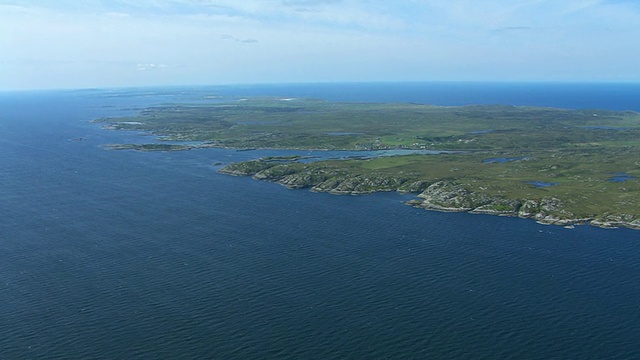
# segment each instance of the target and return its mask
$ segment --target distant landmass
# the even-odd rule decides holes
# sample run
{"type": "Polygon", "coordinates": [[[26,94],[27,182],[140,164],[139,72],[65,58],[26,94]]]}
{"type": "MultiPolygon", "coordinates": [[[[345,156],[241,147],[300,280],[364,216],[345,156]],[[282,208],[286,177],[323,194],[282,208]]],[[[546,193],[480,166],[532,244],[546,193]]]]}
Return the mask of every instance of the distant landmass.
{"type": "Polygon", "coordinates": [[[632,111],[582,110],[494,105],[448,107],[413,104],[329,102],[311,99],[285,99],[257,97],[222,103],[165,105],[146,109],[134,117],[97,119],[109,129],[147,131],[159,136],[160,142],[145,144],[113,144],[109,148],[151,151],[170,151],[212,147],[247,149],[259,148],[369,151],[399,149],[425,151],[411,155],[311,161],[297,156],[259,159],[226,165],[221,171],[226,174],[252,176],[256,179],[273,181],[291,188],[304,188],[337,194],[363,194],[382,191],[398,191],[418,194],[417,199],[407,202],[413,206],[442,211],[459,211],[531,218],[543,223],[570,226],[588,223],[596,226],[640,228],[640,114],[632,111]]]}

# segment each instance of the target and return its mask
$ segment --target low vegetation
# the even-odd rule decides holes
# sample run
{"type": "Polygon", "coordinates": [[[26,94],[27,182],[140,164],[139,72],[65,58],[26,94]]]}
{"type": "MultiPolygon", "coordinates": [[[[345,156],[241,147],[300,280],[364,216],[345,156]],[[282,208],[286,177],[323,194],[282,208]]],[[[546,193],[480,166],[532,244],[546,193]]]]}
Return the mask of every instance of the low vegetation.
{"type": "MultiPolygon", "coordinates": [[[[419,200],[413,200],[411,205],[446,211],[468,211],[535,218],[540,221],[567,225],[586,222],[605,227],[626,226],[640,228],[640,114],[628,111],[580,110],[502,106],[441,107],[414,104],[342,103],[307,100],[286,101],[260,98],[224,104],[164,106],[145,110],[137,118],[101,119],[113,129],[149,131],[166,139],[203,142],[189,147],[281,148],[292,149],[422,149],[457,150],[461,152],[437,155],[411,155],[362,159],[332,160],[302,163],[295,157],[271,158],[229,165],[221,171],[236,175],[251,175],[258,179],[275,181],[292,188],[304,188],[341,194],[355,194],[382,191],[401,191],[421,193],[419,200]]],[[[152,145],[121,145],[117,147],[147,150],[179,150],[152,145]]]]}

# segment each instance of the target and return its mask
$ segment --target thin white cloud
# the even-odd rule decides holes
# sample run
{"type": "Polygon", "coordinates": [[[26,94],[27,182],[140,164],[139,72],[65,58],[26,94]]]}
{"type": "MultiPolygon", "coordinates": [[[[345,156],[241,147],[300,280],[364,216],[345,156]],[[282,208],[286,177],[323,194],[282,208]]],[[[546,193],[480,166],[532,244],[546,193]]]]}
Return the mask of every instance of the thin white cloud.
{"type": "Polygon", "coordinates": [[[1,67],[3,86],[9,83],[26,86],[75,80],[74,85],[85,81],[89,87],[103,83],[142,84],[162,82],[169,83],[383,80],[461,80],[566,78],[615,77],[625,74],[640,81],[633,59],[640,58],[640,48],[633,46],[640,35],[640,7],[629,1],[562,0],[492,0],[406,0],[401,2],[374,0],[96,0],[79,1],[63,0],[17,1],[0,0],[0,62],[11,65],[1,67]]]}
{"type": "Polygon", "coordinates": [[[148,71],[159,70],[164,69],[169,67],[170,66],[164,64],[148,63],[138,63],[136,66],[138,71],[148,71]]]}
{"type": "Polygon", "coordinates": [[[259,43],[259,41],[255,39],[251,38],[246,38],[244,39],[238,38],[234,36],[226,34],[224,34],[219,37],[224,40],[229,40],[234,41],[240,43],[252,44],[259,43]]]}

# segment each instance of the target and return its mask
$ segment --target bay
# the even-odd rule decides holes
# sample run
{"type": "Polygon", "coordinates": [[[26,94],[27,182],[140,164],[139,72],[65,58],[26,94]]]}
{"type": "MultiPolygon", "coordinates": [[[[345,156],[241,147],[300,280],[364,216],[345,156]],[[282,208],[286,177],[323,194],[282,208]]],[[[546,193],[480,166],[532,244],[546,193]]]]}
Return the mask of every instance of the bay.
{"type": "Polygon", "coordinates": [[[279,358],[640,358],[637,339],[640,334],[640,249],[638,232],[626,229],[608,230],[584,226],[569,229],[541,225],[529,220],[480,215],[429,212],[403,205],[404,196],[392,193],[363,196],[337,196],[283,188],[276,184],[217,174],[218,165],[281,152],[208,149],[166,153],[104,150],[101,145],[109,143],[149,142],[147,134],[107,131],[87,121],[95,118],[131,114],[147,106],[161,103],[213,101],[256,95],[321,98],[344,101],[407,101],[445,105],[481,103],[638,110],[639,85],[622,84],[358,84],[129,89],[0,93],[0,359],[279,358]]]}

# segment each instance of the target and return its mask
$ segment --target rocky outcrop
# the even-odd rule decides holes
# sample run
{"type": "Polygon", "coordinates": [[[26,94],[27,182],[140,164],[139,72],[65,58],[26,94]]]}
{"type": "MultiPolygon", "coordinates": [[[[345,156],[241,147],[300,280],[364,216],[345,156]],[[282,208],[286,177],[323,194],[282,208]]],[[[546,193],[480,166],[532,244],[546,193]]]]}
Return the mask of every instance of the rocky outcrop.
{"type": "Polygon", "coordinates": [[[450,182],[440,181],[431,185],[418,196],[423,199],[421,207],[428,209],[443,211],[453,211],[458,212],[471,211],[480,208],[480,213],[484,209],[488,210],[491,206],[487,206],[495,203],[498,199],[481,194],[469,191],[461,185],[450,182]]]}
{"type": "Polygon", "coordinates": [[[562,225],[563,226],[579,224],[583,224],[591,221],[591,218],[580,218],[571,212],[566,210],[561,200],[552,197],[550,198],[543,198],[538,200],[532,199],[526,199],[518,212],[518,216],[522,218],[532,218],[541,223],[546,224],[562,225]]]}
{"type": "Polygon", "coordinates": [[[519,200],[506,199],[502,198],[493,198],[489,204],[482,205],[470,211],[471,213],[484,214],[498,215],[505,216],[515,216],[518,212],[522,204],[519,200]]]}
{"type": "Polygon", "coordinates": [[[237,176],[251,176],[263,170],[274,166],[273,163],[257,160],[250,161],[230,164],[226,166],[219,170],[220,173],[237,176]]]}
{"type": "Polygon", "coordinates": [[[336,194],[364,194],[376,192],[397,191],[404,181],[403,179],[387,176],[379,176],[375,175],[371,176],[359,175],[353,176],[346,176],[339,178],[333,178],[323,182],[313,187],[313,191],[321,191],[336,194]]]}
{"type": "MultiPolygon", "coordinates": [[[[431,210],[465,212],[506,216],[517,216],[523,218],[531,218],[543,224],[570,225],[587,223],[593,219],[587,218],[579,218],[565,208],[561,201],[556,198],[528,199],[521,200],[492,196],[471,191],[461,185],[452,182],[440,181],[431,185],[418,196],[423,200],[413,200],[407,203],[413,206],[431,210]]],[[[614,219],[593,224],[600,227],[602,224],[614,226],[623,222],[622,220],[618,221],[614,219]]],[[[640,219],[635,224],[627,220],[624,221],[626,227],[640,226],[640,219]]]]}
{"type": "Polygon", "coordinates": [[[253,176],[254,179],[272,181],[293,189],[309,188],[313,191],[337,194],[365,194],[384,191],[419,192],[418,199],[410,200],[407,204],[416,207],[431,210],[520,217],[533,219],[540,223],[566,226],[588,223],[595,226],[606,228],[626,227],[640,230],[640,218],[627,214],[604,214],[595,218],[581,218],[566,209],[562,201],[554,197],[546,197],[538,199],[511,199],[499,196],[494,196],[470,190],[463,185],[453,181],[438,181],[434,183],[384,174],[357,174],[330,167],[310,166],[296,162],[284,163],[261,160],[256,160],[241,163],[231,164],[220,170],[222,173],[241,176],[253,176]]]}
{"type": "Polygon", "coordinates": [[[255,160],[247,162],[228,165],[219,171],[225,174],[251,176],[255,179],[276,182],[287,187],[296,189],[305,188],[310,188],[314,191],[321,192],[328,192],[334,194],[364,194],[387,191],[416,191],[426,188],[425,181],[409,182],[406,178],[382,174],[354,174],[328,167],[307,166],[299,163],[277,163],[261,160],[255,160]]]}
{"type": "MultiPolygon", "coordinates": [[[[314,170],[291,173],[278,177],[272,177],[269,179],[290,188],[311,188],[312,191],[321,192],[328,192],[334,194],[364,194],[376,192],[391,191],[396,191],[406,181],[403,179],[389,176],[375,175],[370,176],[358,174],[349,174],[333,170],[324,170],[312,169],[314,170]]],[[[260,173],[253,176],[257,178],[260,173]]]]}
{"type": "Polygon", "coordinates": [[[632,215],[628,214],[609,214],[607,213],[592,220],[590,223],[592,225],[605,228],[610,228],[627,227],[635,229],[640,229],[640,220],[632,215]]]}
{"type": "Polygon", "coordinates": [[[289,175],[299,173],[296,169],[286,165],[277,165],[275,166],[271,165],[271,166],[259,171],[253,175],[253,179],[262,180],[277,181],[289,175]]]}
{"type": "Polygon", "coordinates": [[[419,193],[424,191],[430,184],[429,182],[422,180],[418,180],[420,181],[407,181],[402,184],[398,189],[399,192],[406,193],[419,193]]]}

